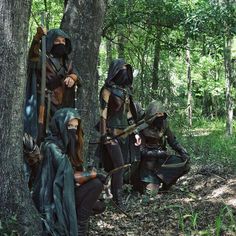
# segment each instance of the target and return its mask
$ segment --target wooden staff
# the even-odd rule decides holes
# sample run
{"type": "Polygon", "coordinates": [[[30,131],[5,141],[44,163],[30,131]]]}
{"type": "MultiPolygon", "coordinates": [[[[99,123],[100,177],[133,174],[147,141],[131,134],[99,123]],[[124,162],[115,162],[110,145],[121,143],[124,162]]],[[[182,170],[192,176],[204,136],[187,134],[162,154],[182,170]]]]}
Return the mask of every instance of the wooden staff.
{"type": "MultiPolygon", "coordinates": [[[[41,41],[41,61],[42,65],[41,78],[41,95],[40,100],[39,115],[38,119],[39,127],[39,142],[42,137],[43,137],[44,129],[44,125],[45,107],[45,97],[46,79],[46,37],[47,36],[43,35],[41,41]]],[[[45,13],[42,13],[41,18],[41,26],[44,27],[44,19],[45,13]]]]}

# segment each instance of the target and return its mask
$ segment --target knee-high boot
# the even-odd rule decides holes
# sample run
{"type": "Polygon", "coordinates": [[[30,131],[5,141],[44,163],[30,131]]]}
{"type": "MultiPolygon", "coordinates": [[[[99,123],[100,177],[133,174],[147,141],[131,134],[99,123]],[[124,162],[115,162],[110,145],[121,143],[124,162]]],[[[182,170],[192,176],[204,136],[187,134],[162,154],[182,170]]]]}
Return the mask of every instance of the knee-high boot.
{"type": "Polygon", "coordinates": [[[91,214],[91,211],[90,211],[85,208],[81,208],[78,213],[78,236],[87,236],[88,234],[88,230],[89,218],[91,214]]]}

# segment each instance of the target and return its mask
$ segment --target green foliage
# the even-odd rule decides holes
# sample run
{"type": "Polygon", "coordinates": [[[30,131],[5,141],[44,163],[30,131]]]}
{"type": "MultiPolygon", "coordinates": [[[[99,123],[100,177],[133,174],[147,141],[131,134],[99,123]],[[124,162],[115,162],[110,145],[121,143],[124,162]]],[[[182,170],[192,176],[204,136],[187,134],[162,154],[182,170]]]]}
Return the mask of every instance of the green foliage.
{"type": "MultiPolygon", "coordinates": [[[[181,1],[168,1],[150,0],[146,1],[134,0],[109,0],[106,15],[103,33],[104,41],[103,39],[100,61],[100,65],[101,85],[105,78],[108,67],[106,55],[110,53],[113,59],[122,56],[140,72],[134,80],[134,98],[139,101],[145,106],[153,99],[157,99],[170,106],[173,111],[183,115],[187,106],[187,80],[186,63],[185,59],[187,38],[190,38],[191,64],[191,75],[193,82],[192,92],[193,100],[193,116],[218,117],[223,117],[225,114],[225,90],[224,43],[225,37],[234,36],[236,22],[235,13],[236,5],[234,1],[213,1],[203,0],[181,1]],[[109,53],[106,46],[108,40],[111,44],[111,48],[109,53]],[[124,51],[121,53],[119,48],[122,44],[124,51]],[[157,63],[154,67],[155,58],[159,58],[157,63]],[[158,84],[156,89],[154,84],[158,84]]],[[[232,89],[232,95],[233,97],[236,89],[232,89]]]]}
{"type": "Polygon", "coordinates": [[[55,28],[59,28],[60,27],[60,23],[63,16],[64,0],[43,1],[41,0],[32,0],[32,5],[30,21],[29,26],[30,24],[29,33],[29,41],[30,43],[33,37],[36,32],[36,28],[41,25],[41,17],[44,12],[45,16],[45,20],[44,24],[47,29],[55,28]]]}
{"type": "Polygon", "coordinates": [[[173,129],[180,142],[189,152],[193,162],[197,164],[213,166],[217,169],[217,166],[224,166],[229,168],[232,172],[236,172],[236,161],[235,157],[236,145],[236,135],[229,137],[225,135],[225,127],[224,120],[220,119],[209,120],[205,118],[198,118],[194,119],[194,126],[191,128],[189,128],[186,121],[179,117],[172,117],[171,122],[173,129]]]}
{"type": "Polygon", "coordinates": [[[202,212],[189,212],[182,208],[179,208],[179,220],[178,222],[179,228],[183,234],[184,235],[188,236],[197,235],[202,235],[209,236],[214,235],[218,236],[223,235],[233,235],[236,231],[236,223],[231,208],[227,206],[225,206],[220,209],[219,210],[216,216],[214,221],[210,222],[206,229],[201,229],[203,228],[199,227],[200,223],[204,218],[202,212]]]}

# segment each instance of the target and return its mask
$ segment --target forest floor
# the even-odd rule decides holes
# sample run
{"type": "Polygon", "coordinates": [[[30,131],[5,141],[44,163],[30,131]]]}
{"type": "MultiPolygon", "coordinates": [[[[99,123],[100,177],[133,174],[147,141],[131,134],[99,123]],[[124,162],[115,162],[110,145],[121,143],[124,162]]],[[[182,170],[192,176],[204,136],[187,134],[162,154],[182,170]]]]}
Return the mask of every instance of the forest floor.
{"type": "Polygon", "coordinates": [[[236,175],[231,172],[226,168],[212,165],[202,166],[193,167],[187,175],[180,178],[176,185],[171,188],[168,192],[157,194],[153,196],[145,195],[141,195],[130,190],[130,186],[126,186],[125,198],[129,211],[129,217],[121,213],[108,202],[108,206],[106,210],[103,214],[92,217],[90,224],[89,235],[120,236],[124,235],[131,236],[154,235],[167,236],[188,235],[193,236],[195,235],[230,236],[236,235],[236,175]]]}

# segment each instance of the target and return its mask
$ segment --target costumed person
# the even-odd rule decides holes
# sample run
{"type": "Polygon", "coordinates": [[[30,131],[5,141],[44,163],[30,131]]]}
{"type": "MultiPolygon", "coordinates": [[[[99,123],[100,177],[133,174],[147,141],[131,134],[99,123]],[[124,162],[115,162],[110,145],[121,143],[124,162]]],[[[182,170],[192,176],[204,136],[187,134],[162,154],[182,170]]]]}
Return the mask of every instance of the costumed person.
{"type": "MultiPolygon", "coordinates": [[[[135,157],[131,155],[129,150],[132,145],[129,137],[125,137],[113,138],[115,137],[123,132],[123,130],[134,123],[135,108],[132,99],[132,90],[133,74],[131,65],[126,63],[123,59],[115,59],[110,65],[106,81],[100,92],[100,122],[101,144],[102,146],[100,155],[102,158],[102,163],[104,168],[107,172],[113,169],[134,161],[130,159],[135,158],[135,157]]],[[[111,182],[111,192],[113,196],[113,200],[117,205],[125,210],[122,198],[123,174],[123,168],[112,175],[111,182]]],[[[138,134],[135,134],[135,145],[140,146],[141,140],[138,134]]]]}
{"type": "Polygon", "coordinates": [[[145,112],[145,120],[148,120],[147,125],[148,127],[144,129],[139,133],[142,139],[141,151],[140,174],[140,178],[144,185],[147,191],[158,191],[162,183],[162,190],[168,190],[172,185],[176,183],[177,179],[179,178],[188,172],[190,168],[189,163],[190,158],[187,152],[178,142],[175,136],[172,132],[169,126],[168,121],[168,117],[160,102],[155,101],[150,103],[145,112]],[[171,148],[179,154],[177,155],[173,155],[168,153],[166,143],[168,143],[171,148]]]}
{"type": "MultiPolygon", "coordinates": [[[[57,111],[52,118],[48,135],[45,139],[41,146],[41,152],[42,160],[33,183],[32,192],[33,199],[43,221],[44,231],[45,235],[59,235],[82,236],[87,235],[87,227],[90,215],[94,212],[99,196],[103,189],[104,176],[100,174],[83,172],[83,160],[82,156],[83,146],[83,134],[80,117],[77,111],[72,108],[64,108],[57,111]]],[[[32,145],[28,145],[30,142],[24,139],[24,145],[25,149],[30,150],[32,145]]],[[[100,204],[100,213],[104,210],[100,204]]],[[[33,148],[32,153],[35,148],[33,148]]]]}
{"type": "Polygon", "coordinates": [[[66,107],[75,107],[75,91],[81,84],[81,78],[79,78],[78,73],[72,62],[68,57],[72,50],[70,38],[65,32],[60,29],[52,29],[47,32],[44,28],[38,26],[37,32],[33,39],[29,52],[28,65],[28,79],[26,89],[26,96],[24,120],[24,131],[29,134],[35,139],[38,138],[38,144],[42,141],[46,134],[50,120],[53,115],[58,109],[66,107]],[[38,122],[40,114],[39,107],[41,96],[41,84],[43,84],[42,79],[42,68],[44,64],[46,68],[46,73],[45,102],[43,111],[44,114],[42,119],[44,120],[43,126],[39,129],[38,122]],[[40,49],[42,48],[41,41],[42,37],[46,35],[46,61],[43,61],[41,57],[43,53],[40,49]]]}

